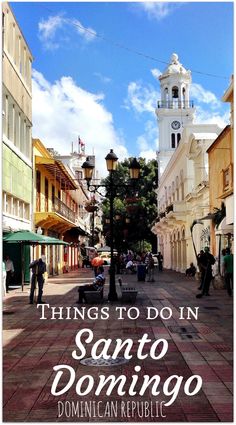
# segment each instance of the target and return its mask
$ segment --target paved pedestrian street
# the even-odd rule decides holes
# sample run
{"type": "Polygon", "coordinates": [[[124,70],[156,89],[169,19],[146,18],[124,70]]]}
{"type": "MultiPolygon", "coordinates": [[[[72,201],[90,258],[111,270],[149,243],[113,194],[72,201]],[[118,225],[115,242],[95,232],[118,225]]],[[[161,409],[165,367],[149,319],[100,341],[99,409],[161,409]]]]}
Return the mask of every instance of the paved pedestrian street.
{"type": "MultiPolygon", "coordinates": [[[[78,285],[92,281],[93,275],[89,268],[48,279],[44,289],[44,298],[47,304],[39,308],[35,305],[29,305],[29,287],[13,290],[4,298],[3,313],[3,361],[4,365],[3,382],[3,421],[10,422],[229,422],[233,421],[232,391],[233,337],[232,300],[223,289],[211,289],[211,296],[196,299],[198,282],[179,273],[169,271],[155,272],[155,283],[138,282],[136,275],[122,275],[123,284],[138,288],[136,303],[122,303],[120,289],[117,281],[118,301],[108,303],[109,277],[106,270],[106,283],[103,303],[99,305],[76,304],[78,285]],[[112,360],[95,359],[96,343],[99,339],[112,341],[108,349],[110,355],[115,351],[117,338],[133,340],[128,356],[121,352],[112,360]],[[108,395],[106,385],[97,396],[100,375],[122,377],[124,384],[117,395],[118,383],[108,395]],[[157,396],[152,390],[155,386],[150,384],[142,395],[142,387],[146,376],[160,376],[157,396]],[[203,381],[202,388],[193,396],[189,395],[194,389],[196,382],[192,382],[187,388],[185,384],[192,375],[200,375],[203,381]],[[153,343],[160,338],[168,342],[168,350],[159,360],[154,357],[160,355],[165,343],[156,344],[153,349],[153,343]],[[168,384],[168,378],[174,375],[183,376],[182,385],[173,387],[174,380],[168,384]],[[84,312],[84,318],[74,319],[74,307],[84,312]],[[52,318],[53,311],[59,313],[59,306],[64,318],[52,318]],[[52,368],[58,365],[64,365],[61,375],[52,368]],[[196,313],[195,307],[199,307],[197,321],[187,308],[196,313]],[[146,337],[146,342],[141,350],[139,341],[146,337]],[[62,395],[51,394],[53,384],[55,392],[62,395]],[[74,339],[79,331],[81,338],[74,339]]],[[[106,345],[104,341],[97,345],[97,354],[106,345]]]]}

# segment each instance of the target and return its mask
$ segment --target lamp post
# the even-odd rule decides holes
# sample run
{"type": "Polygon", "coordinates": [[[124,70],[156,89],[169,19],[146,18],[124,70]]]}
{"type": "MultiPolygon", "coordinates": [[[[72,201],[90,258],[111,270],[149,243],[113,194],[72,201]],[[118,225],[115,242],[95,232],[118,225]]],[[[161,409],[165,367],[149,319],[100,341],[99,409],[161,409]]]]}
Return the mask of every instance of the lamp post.
{"type": "MultiPolygon", "coordinates": [[[[105,158],[108,172],[110,177],[110,181],[108,185],[97,185],[91,184],[93,173],[94,165],[89,161],[88,157],[82,166],[84,173],[84,177],[87,182],[87,187],[90,192],[96,192],[101,187],[105,187],[109,195],[110,213],[109,215],[110,219],[110,242],[111,254],[110,277],[109,288],[108,301],[116,301],[118,298],[116,291],[115,278],[114,250],[114,223],[113,219],[114,213],[114,201],[116,194],[116,190],[119,186],[115,184],[114,179],[114,173],[116,172],[118,163],[118,158],[112,148],[105,158]]],[[[130,163],[129,167],[130,173],[130,179],[135,180],[139,178],[140,168],[142,168],[135,157],[130,163]]]]}

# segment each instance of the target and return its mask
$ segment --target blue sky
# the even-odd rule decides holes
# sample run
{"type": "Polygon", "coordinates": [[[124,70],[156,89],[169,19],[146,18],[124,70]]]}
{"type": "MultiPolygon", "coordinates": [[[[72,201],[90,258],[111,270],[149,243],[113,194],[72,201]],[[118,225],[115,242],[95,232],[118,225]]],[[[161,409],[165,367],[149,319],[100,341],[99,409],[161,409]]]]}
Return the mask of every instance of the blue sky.
{"type": "Polygon", "coordinates": [[[33,54],[33,136],[40,138],[47,147],[53,147],[63,154],[70,152],[72,142],[76,143],[78,134],[85,143],[87,154],[95,153],[102,169],[106,153],[113,147],[119,159],[132,155],[153,157],[158,146],[158,128],[155,115],[155,106],[160,97],[159,82],[157,77],[166,67],[173,52],[177,53],[183,66],[192,71],[192,86],[191,97],[197,107],[196,122],[215,122],[223,127],[227,124],[229,106],[221,103],[221,98],[229,83],[230,77],[233,72],[233,2],[189,2],[185,3],[135,2],[36,2],[10,2],[13,11],[33,54]],[[212,74],[226,78],[214,77],[206,74],[212,74]]]}

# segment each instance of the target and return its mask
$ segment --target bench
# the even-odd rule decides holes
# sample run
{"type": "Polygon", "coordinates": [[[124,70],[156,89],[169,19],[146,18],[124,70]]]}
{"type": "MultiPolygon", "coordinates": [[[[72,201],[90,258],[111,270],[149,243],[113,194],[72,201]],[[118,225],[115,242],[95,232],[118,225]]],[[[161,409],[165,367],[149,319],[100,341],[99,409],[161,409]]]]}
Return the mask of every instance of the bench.
{"type": "Polygon", "coordinates": [[[86,291],[85,290],[84,295],[86,302],[90,304],[95,303],[101,303],[103,300],[103,287],[102,287],[97,290],[91,291],[86,291]]]}
{"type": "Polygon", "coordinates": [[[136,299],[138,292],[135,288],[129,287],[122,287],[121,290],[122,298],[121,296],[121,301],[124,302],[128,302],[133,303],[137,300],[136,299]]]}
{"type": "Polygon", "coordinates": [[[123,286],[122,284],[122,280],[120,277],[118,280],[121,290],[121,301],[124,302],[129,302],[133,303],[137,300],[136,299],[138,292],[134,287],[123,286]]]}

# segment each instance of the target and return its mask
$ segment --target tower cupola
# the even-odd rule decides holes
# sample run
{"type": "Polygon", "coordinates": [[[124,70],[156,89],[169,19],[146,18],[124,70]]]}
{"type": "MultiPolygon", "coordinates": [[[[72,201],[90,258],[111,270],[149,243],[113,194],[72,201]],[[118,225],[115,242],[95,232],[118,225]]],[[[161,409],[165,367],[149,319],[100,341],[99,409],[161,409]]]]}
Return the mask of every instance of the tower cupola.
{"type": "Polygon", "coordinates": [[[158,107],[163,108],[186,108],[193,107],[193,103],[189,100],[189,90],[191,82],[191,72],[186,70],[180,62],[176,53],[173,53],[171,57],[171,62],[160,76],[159,79],[161,87],[161,101],[158,102],[158,107]]]}
{"type": "Polygon", "coordinates": [[[159,171],[161,175],[174,151],[178,146],[182,136],[182,132],[185,126],[192,123],[193,121],[195,109],[193,103],[190,99],[191,71],[185,69],[185,68],[180,62],[177,54],[173,52],[170,63],[159,77],[161,93],[161,98],[157,103],[156,113],[159,124],[159,150],[158,154],[159,164],[159,171]]]}

